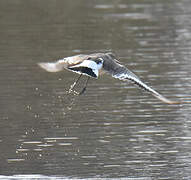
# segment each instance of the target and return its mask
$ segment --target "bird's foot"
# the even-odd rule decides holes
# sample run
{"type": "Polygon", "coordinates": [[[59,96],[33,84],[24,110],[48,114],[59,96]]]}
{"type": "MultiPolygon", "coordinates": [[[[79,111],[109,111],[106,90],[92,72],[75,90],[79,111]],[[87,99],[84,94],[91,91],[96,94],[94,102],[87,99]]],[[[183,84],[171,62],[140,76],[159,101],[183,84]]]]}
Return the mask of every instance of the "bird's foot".
{"type": "Polygon", "coordinates": [[[72,89],[69,89],[67,92],[67,94],[69,94],[73,93],[75,95],[81,95],[85,93],[86,89],[86,87],[85,87],[79,92],[78,92],[72,89]]]}
{"type": "Polygon", "coordinates": [[[76,84],[76,82],[74,82],[70,87],[70,89],[66,92],[69,94],[73,93],[75,95],[79,95],[79,93],[74,90],[73,90],[76,84]]]}
{"type": "Polygon", "coordinates": [[[79,94],[80,95],[84,94],[85,90],[86,92],[86,88],[85,86],[79,94]]]}
{"type": "Polygon", "coordinates": [[[80,95],[80,93],[74,90],[70,89],[67,91],[67,94],[69,94],[73,93],[75,95],[80,95]]]}

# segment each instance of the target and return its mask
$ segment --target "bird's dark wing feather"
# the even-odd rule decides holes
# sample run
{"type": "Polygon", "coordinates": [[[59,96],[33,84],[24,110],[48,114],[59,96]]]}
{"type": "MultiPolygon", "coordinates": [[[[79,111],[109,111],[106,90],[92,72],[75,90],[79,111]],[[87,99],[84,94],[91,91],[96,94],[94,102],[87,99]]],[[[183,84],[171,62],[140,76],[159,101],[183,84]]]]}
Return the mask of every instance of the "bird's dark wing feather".
{"type": "Polygon", "coordinates": [[[87,75],[94,78],[97,78],[97,75],[93,72],[91,68],[85,67],[68,67],[68,69],[74,71],[78,73],[87,75]]]}
{"type": "Polygon", "coordinates": [[[124,66],[115,61],[107,60],[107,58],[105,62],[104,60],[104,67],[103,67],[105,71],[112,75],[112,77],[125,81],[129,80],[144,90],[150,93],[157,98],[166,103],[171,104],[178,104],[179,102],[172,101],[166,98],[144,83],[132,72],[129,70],[124,66]]]}

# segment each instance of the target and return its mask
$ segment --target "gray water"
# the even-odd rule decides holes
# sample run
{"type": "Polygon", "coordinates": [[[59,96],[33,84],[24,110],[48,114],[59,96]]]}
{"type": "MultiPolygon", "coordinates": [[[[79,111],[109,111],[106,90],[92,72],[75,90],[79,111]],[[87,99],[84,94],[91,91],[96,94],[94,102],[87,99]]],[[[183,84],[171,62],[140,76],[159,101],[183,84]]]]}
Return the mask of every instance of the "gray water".
{"type": "MultiPolygon", "coordinates": [[[[44,71],[37,66],[37,62],[52,61],[60,58],[82,53],[106,52],[111,51],[115,53],[122,63],[137,74],[142,80],[165,96],[173,100],[191,101],[191,0],[144,0],[140,1],[126,0],[69,1],[65,0],[30,0],[26,1],[18,0],[0,0],[0,6],[0,141],[0,178],[5,179],[38,178],[45,179],[68,178],[77,179],[81,178],[88,179],[117,178],[142,180],[153,179],[171,179],[175,180],[186,179],[191,179],[191,106],[188,102],[181,105],[171,105],[163,104],[153,97],[137,88],[131,84],[114,79],[106,75],[97,80],[92,79],[88,85],[87,91],[83,96],[67,95],[67,91],[78,75],[71,72],[64,71],[60,73],[49,73],[44,71]]],[[[77,88],[80,89],[87,78],[83,78],[77,88]]]]}

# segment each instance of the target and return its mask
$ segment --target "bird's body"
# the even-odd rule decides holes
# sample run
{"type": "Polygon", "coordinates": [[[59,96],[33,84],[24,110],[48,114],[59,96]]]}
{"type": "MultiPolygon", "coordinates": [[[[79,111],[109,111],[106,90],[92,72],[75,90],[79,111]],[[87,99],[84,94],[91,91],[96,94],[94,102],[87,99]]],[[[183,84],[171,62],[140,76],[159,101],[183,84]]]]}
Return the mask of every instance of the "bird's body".
{"type": "Polygon", "coordinates": [[[179,103],[169,100],[148,86],[144,83],[132,72],[120,63],[112,53],[94,53],[96,54],[92,54],[88,55],[82,54],[64,58],[55,62],[47,63],[39,63],[39,66],[47,71],[52,72],[58,72],[64,70],[62,69],[67,69],[71,71],[75,72],[79,74],[89,76],[87,77],[97,78],[102,74],[106,73],[112,75],[112,77],[125,81],[128,80],[134,83],[157,98],[166,103],[170,104],[174,104],[179,103]]]}

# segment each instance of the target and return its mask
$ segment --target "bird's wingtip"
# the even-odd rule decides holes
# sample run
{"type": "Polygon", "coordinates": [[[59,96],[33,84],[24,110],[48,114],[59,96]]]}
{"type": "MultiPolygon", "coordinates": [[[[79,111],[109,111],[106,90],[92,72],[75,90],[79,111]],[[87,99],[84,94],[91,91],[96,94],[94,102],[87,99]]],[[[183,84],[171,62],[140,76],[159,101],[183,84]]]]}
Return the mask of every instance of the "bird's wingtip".
{"type": "Polygon", "coordinates": [[[173,101],[168,99],[160,94],[157,93],[157,94],[154,93],[153,95],[157,98],[163,102],[167,104],[182,104],[182,102],[180,101],[173,101]]]}
{"type": "Polygon", "coordinates": [[[58,72],[62,70],[62,67],[57,65],[57,63],[52,63],[46,62],[48,63],[41,62],[36,64],[38,65],[38,66],[45,70],[49,72],[58,72]]]}

